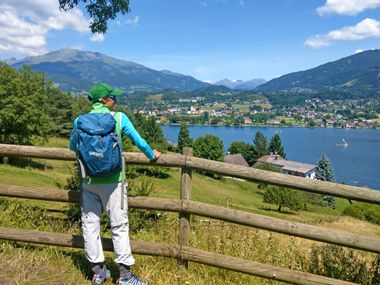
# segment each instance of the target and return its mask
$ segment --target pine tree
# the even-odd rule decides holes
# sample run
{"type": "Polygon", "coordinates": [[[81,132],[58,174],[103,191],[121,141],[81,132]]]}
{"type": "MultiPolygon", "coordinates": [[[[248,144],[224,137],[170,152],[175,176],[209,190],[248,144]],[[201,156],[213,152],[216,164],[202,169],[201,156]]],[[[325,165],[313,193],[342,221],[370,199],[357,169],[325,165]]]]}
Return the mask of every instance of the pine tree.
{"type": "MultiPolygon", "coordinates": [[[[317,180],[333,182],[335,181],[333,170],[329,159],[326,154],[323,154],[322,157],[318,163],[316,171],[316,178],[317,180]]],[[[335,210],[335,206],[336,202],[334,197],[328,196],[324,196],[323,198],[327,205],[335,210]]]]}
{"type": "Polygon", "coordinates": [[[257,159],[263,156],[268,154],[268,143],[266,137],[259,131],[257,131],[255,137],[253,141],[254,145],[255,157],[255,159],[257,159]]]}
{"type": "Polygon", "coordinates": [[[269,152],[271,153],[280,155],[281,157],[285,159],[286,158],[286,154],[282,145],[281,138],[279,134],[277,132],[271,139],[269,147],[269,152]]]}
{"type": "Polygon", "coordinates": [[[192,145],[192,140],[189,135],[189,131],[186,123],[184,121],[182,124],[181,122],[180,130],[178,136],[178,148],[181,154],[183,150],[183,147],[188,147],[192,145]]]}
{"type": "Polygon", "coordinates": [[[334,182],[335,179],[334,176],[333,170],[329,159],[326,154],[323,154],[319,162],[318,163],[316,171],[316,178],[317,180],[334,182]]]}

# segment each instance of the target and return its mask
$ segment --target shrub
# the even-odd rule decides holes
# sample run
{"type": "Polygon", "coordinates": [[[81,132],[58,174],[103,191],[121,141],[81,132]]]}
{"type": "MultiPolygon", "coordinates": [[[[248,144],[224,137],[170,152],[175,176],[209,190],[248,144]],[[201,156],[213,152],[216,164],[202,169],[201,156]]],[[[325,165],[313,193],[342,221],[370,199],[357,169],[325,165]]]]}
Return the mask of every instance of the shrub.
{"type": "MultiPolygon", "coordinates": [[[[157,217],[154,211],[141,210],[137,209],[129,209],[130,231],[135,232],[144,229],[150,225],[151,221],[156,219],[157,217]]],[[[154,189],[154,184],[146,179],[144,177],[141,181],[137,182],[132,180],[129,184],[128,189],[128,196],[149,196],[154,189]]],[[[79,204],[69,204],[66,213],[69,221],[76,223],[81,223],[81,210],[79,204]]],[[[80,178],[79,173],[77,170],[71,177],[67,179],[67,183],[64,188],[65,190],[77,192],[80,191],[80,178]]],[[[106,231],[110,227],[109,220],[105,212],[103,212],[101,216],[101,225],[102,231],[106,231]]],[[[138,172],[132,171],[135,176],[138,172]]],[[[133,168],[129,168],[130,170],[133,168]]]]}
{"type": "Polygon", "coordinates": [[[338,279],[363,284],[378,284],[373,281],[378,278],[377,268],[378,270],[378,257],[372,262],[368,262],[364,257],[359,255],[356,251],[329,244],[330,245],[316,246],[312,246],[311,256],[308,271],[312,273],[338,279]]]}
{"type": "MultiPolygon", "coordinates": [[[[129,209],[129,213],[130,229],[131,232],[135,232],[146,229],[150,226],[152,222],[158,219],[158,216],[155,211],[149,210],[129,209]]],[[[149,181],[145,178],[141,179],[143,180],[137,182],[135,181],[131,181],[128,187],[128,196],[142,196],[144,197],[149,196],[154,189],[154,182],[149,181]]]]}
{"type": "Polygon", "coordinates": [[[298,192],[294,190],[283,187],[270,185],[264,186],[265,192],[263,198],[263,203],[269,203],[274,204],[278,206],[278,211],[281,212],[282,208],[288,208],[296,211],[300,210],[303,206],[302,199],[298,192]]]}
{"type": "Polygon", "coordinates": [[[344,210],[343,214],[347,216],[350,216],[356,218],[360,220],[367,221],[376,224],[380,224],[380,207],[375,205],[372,205],[358,202],[350,205],[344,210]]]}

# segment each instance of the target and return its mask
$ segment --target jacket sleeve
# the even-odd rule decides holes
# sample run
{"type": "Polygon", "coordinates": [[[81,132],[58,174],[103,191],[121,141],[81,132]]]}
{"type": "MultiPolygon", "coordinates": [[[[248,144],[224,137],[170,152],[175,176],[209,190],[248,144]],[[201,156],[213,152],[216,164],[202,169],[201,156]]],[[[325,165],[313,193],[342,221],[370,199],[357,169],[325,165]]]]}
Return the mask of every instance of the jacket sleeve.
{"type": "Polygon", "coordinates": [[[123,113],[122,112],[121,129],[122,133],[130,138],[137,147],[151,160],[155,159],[155,155],[153,151],[149,145],[140,135],[136,130],[135,128],[127,116],[123,113]]]}
{"type": "Polygon", "coordinates": [[[77,126],[77,119],[75,119],[75,121],[73,123],[73,127],[70,138],[69,149],[75,152],[77,151],[77,146],[76,148],[77,142],[77,138],[76,134],[77,126]]]}

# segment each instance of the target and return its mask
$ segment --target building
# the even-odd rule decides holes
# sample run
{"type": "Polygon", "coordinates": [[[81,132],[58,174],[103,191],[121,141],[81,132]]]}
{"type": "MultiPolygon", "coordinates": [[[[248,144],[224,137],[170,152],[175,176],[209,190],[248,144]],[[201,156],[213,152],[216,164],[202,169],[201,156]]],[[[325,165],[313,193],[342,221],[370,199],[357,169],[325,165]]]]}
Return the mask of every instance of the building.
{"type": "Polygon", "coordinates": [[[224,156],[224,162],[241,166],[249,167],[249,165],[242,155],[240,153],[238,154],[228,154],[224,156]]]}
{"type": "Polygon", "coordinates": [[[294,161],[290,161],[285,159],[278,155],[265,155],[257,160],[255,165],[262,164],[266,163],[274,166],[282,173],[297,176],[313,179],[315,179],[315,173],[317,165],[303,163],[294,161]]]}

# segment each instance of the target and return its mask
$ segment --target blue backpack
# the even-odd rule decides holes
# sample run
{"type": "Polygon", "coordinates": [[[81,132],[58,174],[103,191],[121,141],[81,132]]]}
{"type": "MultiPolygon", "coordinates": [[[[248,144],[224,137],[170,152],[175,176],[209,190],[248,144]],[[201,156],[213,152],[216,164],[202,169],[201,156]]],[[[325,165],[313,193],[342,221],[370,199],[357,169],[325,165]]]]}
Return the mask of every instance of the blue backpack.
{"type": "Polygon", "coordinates": [[[117,136],[116,129],[116,121],[111,113],[88,113],[90,114],[79,115],[77,122],[77,154],[79,161],[82,165],[86,173],[85,174],[91,177],[105,177],[122,170],[122,146],[121,139],[117,136]]]}

